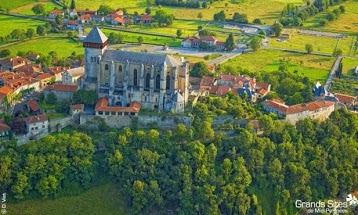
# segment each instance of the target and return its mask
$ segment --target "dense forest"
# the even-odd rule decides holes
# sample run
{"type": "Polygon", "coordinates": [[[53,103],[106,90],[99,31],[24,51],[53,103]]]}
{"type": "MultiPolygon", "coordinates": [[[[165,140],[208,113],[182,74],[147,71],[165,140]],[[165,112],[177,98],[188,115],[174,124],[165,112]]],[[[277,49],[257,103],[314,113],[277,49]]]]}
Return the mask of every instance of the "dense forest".
{"type": "MultiPolygon", "coordinates": [[[[195,118],[192,127],[188,128],[180,124],[174,130],[144,129],[127,128],[106,132],[106,155],[102,165],[120,186],[119,195],[126,196],[129,214],[155,214],[159,211],[171,211],[176,214],[293,214],[298,211],[294,206],[295,200],[312,201],[343,198],[349,193],[358,189],[358,144],[357,140],[358,130],[358,116],[343,109],[333,112],[328,120],[321,122],[308,119],[299,122],[294,126],[277,121],[266,115],[260,116],[260,124],[265,133],[262,137],[252,133],[253,127],[235,128],[236,135],[228,137],[223,133],[216,133],[211,124],[211,120],[205,113],[206,106],[198,105],[193,111],[195,118]]],[[[67,187],[86,187],[95,177],[93,169],[96,165],[94,161],[94,145],[87,134],[74,132],[73,134],[56,134],[20,147],[15,147],[10,144],[5,151],[0,154],[0,179],[1,189],[13,194],[17,198],[28,198],[30,193],[37,193],[44,197],[53,197],[67,187]]]]}

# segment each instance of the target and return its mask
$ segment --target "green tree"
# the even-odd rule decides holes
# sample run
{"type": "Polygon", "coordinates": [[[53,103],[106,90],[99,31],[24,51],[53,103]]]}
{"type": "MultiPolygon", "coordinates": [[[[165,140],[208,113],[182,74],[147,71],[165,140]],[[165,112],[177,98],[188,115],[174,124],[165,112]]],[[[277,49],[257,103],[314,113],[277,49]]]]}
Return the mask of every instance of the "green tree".
{"type": "Polygon", "coordinates": [[[271,26],[273,27],[271,28],[275,35],[277,37],[281,36],[281,34],[283,29],[283,25],[281,23],[277,22],[271,26]]]}
{"type": "Polygon", "coordinates": [[[313,45],[311,44],[306,44],[305,47],[306,52],[309,54],[311,54],[313,51],[313,45]]]}
{"type": "Polygon", "coordinates": [[[79,104],[94,105],[96,102],[98,98],[97,94],[95,91],[80,89],[73,94],[72,101],[73,104],[79,104]]]}
{"type": "Polygon", "coordinates": [[[328,21],[332,21],[336,19],[338,17],[334,14],[336,13],[330,12],[328,12],[326,16],[326,18],[328,21]]]}
{"type": "Polygon", "coordinates": [[[255,18],[253,21],[254,24],[257,24],[262,25],[263,23],[261,19],[259,18],[255,18]]]}
{"type": "Polygon", "coordinates": [[[145,13],[149,15],[151,14],[151,10],[148,6],[145,10],[145,13]]]}
{"type": "Polygon", "coordinates": [[[226,15],[224,11],[221,11],[215,14],[214,15],[214,20],[217,21],[226,21],[226,15]]]}
{"type": "Polygon", "coordinates": [[[48,94],[46,98],[46,102],[49,104],[56,104],[57,102],[57,96],[52,92],[48,94]]]}
{"type": "Polygon", "coordinates": [[[70,10],[71,8],[71,10],[76,9],[76,5],[75,0],[71,0],[70,10]]]}
{"type": "Polygon", "coordinates": [[[40,25],[40,26],[37,27],[36,32],[38,35],[42,36],[46,34],[46,31],[44,27],[40,25]]]}
{"type": "Polygon", "coordinates": [[[236,45],[235,44],[234,37],[233,39],[233,35],[231,32],[226,40],[225,44],[225,48],[227,51],[231,51],[234,50],[236,45]]]}
{"type": "Polygon", "coordinates": [[[114,10],[114,9],[107,5],[100,5],[99,9],[97,11],[98,14],[102,15],[106,15],[111,14],[114,10]]]}
{"type": "Polygon", "coordinates": [[[262,39],[259,37],[256,36],[250,41],[249,46],[254,50],[252,51],[256,51],[260,48],[261,48],[262,43],[262,39]]]}
{"type": "Polygon", "coordinates": [[[36,4],[32,7],[32,11],[37,15],[39,15],[44,14],[45,10],[44,5],[42,4],[36,4]]]}
{"type": "Polygon", "coordinates": [[[180,37],[183,33],[182,29],[177,29],[176,33],[177,37],[180,37]]]}
{"type": "Polygon", "coordinates": [[[137,39],[137,40],[140,45],[143,44],[143,37],[141,36],[140,35],[137,39]]]}
{"type": "Polygon", "coordinates": [[[197,62],[199,63],[195,63],[191,71],[190,72],[190,76],[195,77],[200,77],[208,75],[210,75],[210,72],[206,63],[202,62],[197,62]]]}
{"type": "Polygon", "coordinates": [[[2,49],[4,50],[0,50],[0,58],[3,58],[9,56],[11,53],[9,49],[2,49]]]}
{"type": "Polygon", "coordinates": [[[24,38],[25,36],[25,31],[22,29],[14,29],[10,34],[11,38],[18,40],[20,40],[24,38]]]}
{"type": "Polygon", "coordinates": [[[199,12],[197,16],[197,17],[200,21],[203,17],[203,16],[202,12],[199,12]]]}
{"type": "Polygon", "coordinates": [[[28,28],[26,32],[26,37],[29,38],[33,38],[31,37],[35,36],[35,30],[31,28],[28,28]]]}

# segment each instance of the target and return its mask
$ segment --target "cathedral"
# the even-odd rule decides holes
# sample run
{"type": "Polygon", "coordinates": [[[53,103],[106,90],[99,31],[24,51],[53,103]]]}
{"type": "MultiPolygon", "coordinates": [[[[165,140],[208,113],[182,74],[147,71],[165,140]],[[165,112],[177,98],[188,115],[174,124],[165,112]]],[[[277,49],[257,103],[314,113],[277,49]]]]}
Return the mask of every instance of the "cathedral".
{"type": "Polygon", "coordinates": [[[183,112],[188,100],[189,92],[189,62],[180,62],[168,55],[140,52],[132,52],[107,49],[108,43],[108,39],[101,31],[98,27],[94,27],[83,41],[83,46],[85,50],[85,75],[83,84],[83,88],[96,91],[99,97],[107,97],[110,106],[119,106],[126,107],[132,102],[139,102],[142,108],[147,109],[167,111],[172,109],[176,112],[183,112]]]}

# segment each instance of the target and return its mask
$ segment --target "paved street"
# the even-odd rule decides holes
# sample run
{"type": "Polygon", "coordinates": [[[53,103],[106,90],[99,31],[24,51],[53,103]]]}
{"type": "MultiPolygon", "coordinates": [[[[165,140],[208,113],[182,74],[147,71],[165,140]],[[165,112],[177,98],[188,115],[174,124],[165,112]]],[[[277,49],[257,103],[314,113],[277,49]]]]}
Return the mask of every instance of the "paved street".
{"type": "Polygon", "coordinates": [[[339,66],[339,65],[343,58],[342,56],[338,56],[332,68],[329,76],[324,87],[326,91],[329,91],[331,84],[335,76],[335,72],[336,72],[339,66]]]}

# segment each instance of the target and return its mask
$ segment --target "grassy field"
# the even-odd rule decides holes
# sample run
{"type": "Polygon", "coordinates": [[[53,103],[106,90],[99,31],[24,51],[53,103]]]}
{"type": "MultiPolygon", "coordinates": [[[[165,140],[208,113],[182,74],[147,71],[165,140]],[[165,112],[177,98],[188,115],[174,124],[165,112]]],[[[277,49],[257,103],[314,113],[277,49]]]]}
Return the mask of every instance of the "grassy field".
{"type": "Polygon", "coordinates": [[[44,5],[45,11],[48,12],[53,11],[55,7],[60,8],[60,6],[56,4],[55,4],[51,1],[49,2],[38,2],[26,5],[15,9],[11,11],[11,12],[23,14],[28,15],[35,15],[31,9],[36,4],[40,4],[44,5]]]}
{"type": "Polygon", "coordinates": [[[172,47],[176,46],[180,46],[181,39],[175,39],[170,37],[166,37],[147,35],[129,32],[118,31],[116,30],[102,29],[103,33],[104,33],[108,36],[111,32],[117,33],[121,33],[122,34],[124,38],[124,42],[129,43],[138,43],[138,37],[141,36],[143,37],[143,43],[147,44],[162,45],[167,44],[172,47]]]}
{"type": "Polygon", "coordinates": [[[295,31],[293,31],[292,37],[286,41],[282,42],[277,42],[276,38],[272,38],[269,43],[270,46],[274,47],[292,49],[305,51],[305,45],[308,44],[312,44],[313,46],[313,51],[316,52],[321,52],[325,53],[332,54],[336,47],[342,49],[344,55],[349,55],[350,53],[351,46],[352,42],[354,39],[354,37],[349,37],[345,39],[340,39],[329,37],[318,37],[299,34],[296,29],[295,31]]]}
{"type": "MultiPolygon", "coordinates": [[[[205,9],[185,8],[175,7],[171,7],[163,6],[162,8],[168,12],[172,14],[177,18],[196,19],[199,12],[202,12],[203,16],[203,20],[213,20],[213,14],[223,10],[225,11],[228,17],[230,17],[236,12],[244,13],[248,15],[249,21],[251,21],[256,18],[260,18],[267,24],[271,24],[278,19],[282,10],[287,3],[299,4],[300,5],[302,4],[302,0],[264,0],[266,1],[258,0],[248,0],[243,3],[237,4],[232,3],[229,1],[222,1],[218,1],[214,3],[209,7],[205,9]],[[229,4],[225,7],[226,2],[229,4]]],[[[101,4],[108,5],[115,9],[120,8],[126,8],[130,12],[136,11],[139,13],[143,13],[147,5],[145,0],[133,0],[129,1],[115,0],[110,1],[102,0],[95,0],[91,1],[83,0],[76,0],[77,8],[82,9],[89,8],[87,9],[97,10],[101,4]]],[[[154,11],[159,7],[154,7],[153,10],[154,11]]]]}
{"type": "Polygon", "coordinates": [[[358,77],[354,75],[353,74],[353,73],[355,69],[358,65],[358,59],[350,58],[345,58],[342,60],[343,70],[343,75],[352,77],[353,76],[358,77]]]}
{"type": "Polygon", "coordinates": [[[27,200],[16,203],[7,203],[8,214],[15,215],[71,215],[76,214],[97,215],[101,214],[112,215],[121,215],[126,214],[123,200],[119,196],[118,189],[115,184],[108,182],[108,183],[94,187],[83,193],[77,196],[71,196],[63,197],[52,200],[44,200],[40,199],[36,200],[27,200]]]}
{"type": "MultiPolygon", "coordinates": [[[[327,13],[321,13],[316,16],[309,19],[307,21],[304,25],[304,27],[308,28],[312,28],[316,30],[323,30],[335,32],[351,33],[355,33],[358,32],[358,0],[352,0],[344,3],[346,10],[346,12],[339,17],[339,18],[334,21],[329,23],[327,26],[321,27],[319,25],[319,21],[326,16],[327,13]]],[[[335,8],[340,6],[335,6],[337,7],[332,7],[328,10],[332,11],[335,8]]]]}
{"type": "Polygon", "coordinates": [[[0,4],[1,8],[11,10],[15,8],[16,8],[35,2],[35,0],[0,0],[0,4]]]}
{"type": "Polygon", "coordinates": [[[240,68],[249,70],[250,72],[265,71],[269,72],[274,71],[278,69],[280,65],[286,64],[290,72],[296,73],[300,75],[306,76],[315,81],[319,81],[322,83],[324,83],[328,77],[329,71],[334,62],[334,58],[303,54],[286,52],[273,50],[260,50],[253,53],[244,54],[237,57],[227,62],[222,65],[224,68],[229,67],[235,70],[239,70],[240,68]]]}
{"type": "Polygon", "coordinates": [[[74,50],[77,54],[83,54],[84,50],[82,47],[82,43],[77,43],[70,39],[66,38],[42,38],[40,39],[35,39],[28,41],[15,45],[9,46],[2,49],[8,49],[11,51],[11,55],[15,55],[19,51],[24,51],[26,52],[31,50],[40,54],[47,54],[51,51],[56,51],[59,57],[69,57],[74,50]]]}
{"type": "Polygon", "coordinates": [[[5,36],[9,34],[15,29],[23,29],[26,31],[27,28],[32,28],[36,29],[38,25],[43,25],[45,22],[40,21],[36,20],[20,18],[12,16],[2,15],[0,13],[0,25],[1,27],[0,36],[5,36]]]}

